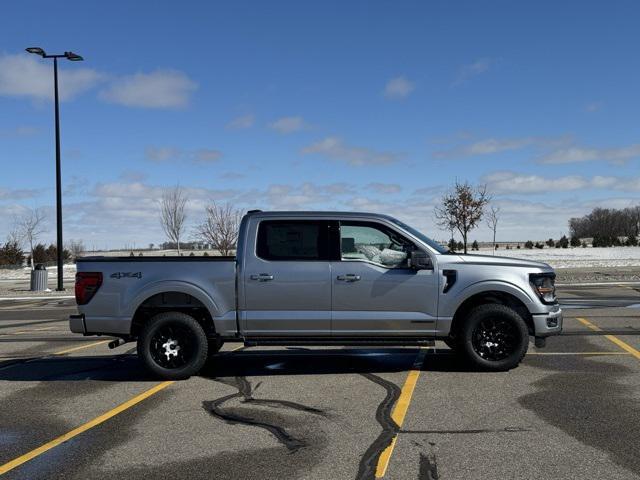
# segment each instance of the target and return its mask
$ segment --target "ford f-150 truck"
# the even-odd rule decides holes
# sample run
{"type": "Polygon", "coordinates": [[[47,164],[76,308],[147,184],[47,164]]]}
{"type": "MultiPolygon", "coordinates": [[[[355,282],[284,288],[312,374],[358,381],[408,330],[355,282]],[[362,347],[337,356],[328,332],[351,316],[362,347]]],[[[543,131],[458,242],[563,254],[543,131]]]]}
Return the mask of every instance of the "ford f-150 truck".
{"type": "Polygon", "coordinates": [[[538,346],[544,346],[545,337],[562,332],[562,313],[555,296],[555,273],[547,264],[519,259],[454,253],[399,220],[386,215],[348,212],[273,212],[251,211],[241,219],[236,257],[205,256],[173,257],[88,257],[78,259],[75,292],[79,313],[70,317],[70,331],[87,335],[106,335],[118,337],[111,345],[137,340],[138,355],[153,374],[170,379],[181,379],[197,373],[210,355],[218,351],[224,342],[242,342],[246,345],[431,345],[439,339],[481,369],[498,371],[516,368],[528,349],[530,335],[538,346]]]}

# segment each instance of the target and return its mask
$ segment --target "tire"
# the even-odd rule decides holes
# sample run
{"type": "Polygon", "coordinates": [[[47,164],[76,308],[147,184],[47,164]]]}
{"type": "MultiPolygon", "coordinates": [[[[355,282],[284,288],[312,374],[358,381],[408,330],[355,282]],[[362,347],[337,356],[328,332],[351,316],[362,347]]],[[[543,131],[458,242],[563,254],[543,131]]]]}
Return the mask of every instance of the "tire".
{"type": "Polygon", "coordinates": [[[452,351],[457,353],[459,350],[459,345],[456,339],[449,337],[442,339],[443,341],[452,351]]]}
{"type": "Polygon", "coordinates": [[[529,339],[528,328],[521,316],[514,310],[506,306],[498,304],[486,304],[474,308],[469,314],[459,334],[459,348],[472,365],[486,371],[505,371],[517,367],[526,353],[528,348],[529,339]]]}
{"type": "Polygon", "coordinates": [[[210,357],[214,355],[221,349],[224,344],[223,340],[218,337],[216,337],[216,338],[208,340],[208,356],[210,357]]]}
{"type": "Polygon", "coordinates": [[[192,317],[180,312],[168,312],[155,315],[144,326],[138,339],[137,346],[138,355],[147,369],[158,377],[169,380],[176,380],[185,379],[198,373],[207,360],[208,350],[208,342],[204,331],[200,324],[192,317]]]}

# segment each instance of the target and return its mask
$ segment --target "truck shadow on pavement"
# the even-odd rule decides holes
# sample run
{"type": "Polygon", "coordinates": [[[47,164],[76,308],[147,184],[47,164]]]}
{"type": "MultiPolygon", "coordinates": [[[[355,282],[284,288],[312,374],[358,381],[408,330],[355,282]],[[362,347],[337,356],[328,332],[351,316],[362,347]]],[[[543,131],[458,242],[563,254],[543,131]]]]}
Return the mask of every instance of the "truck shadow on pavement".
{"type": "Polygon", "coordinates": [[[0,380],[9,381],[82,381],[91,380],[115,382],[122,382],[159,381],[148,373],[135,354],[122,354],[113,356],[90,356],[27,358],[12,360],[0,363],[0,380]]]}
{"type": "MultiPolygon", "coordinates": [[[[344,374],[391,373],[411,370],[419,350],[411,348],[376,348],[320,349],[291,348],[279,350],[245,350],[241,352],[225,353],[214,356],[201,372],[201,376],[208,377],[264,376],[285,375],[327,375],[344,374]]],[[[436,351],[432,350],[426,356],[422,369],[433,371],[473,371],[470,366],[446,349],[436,351]]]]}
{"type": "MultiPolygon", "coordinates": [[[[419,349],[399,348],[313,349],[291,348],[278,350],[247,350],[235,352],[223,352],[212,357],[200,373],[201,377],[208,378],[250,376],[359,374],[401,372],[411,370],[419,349]]],[[[125,354],[111,356],[37,357],[28,357],[0,362],[0,380],[11,381],[80,381],[89,380],[127,382],[152,381],[159,380],[148,373],[135,354],[125,354]]],[[[422,369],[432,371],[467,372],[474,371],[448,349],[430,350],[426,357],[422,369]]]]}

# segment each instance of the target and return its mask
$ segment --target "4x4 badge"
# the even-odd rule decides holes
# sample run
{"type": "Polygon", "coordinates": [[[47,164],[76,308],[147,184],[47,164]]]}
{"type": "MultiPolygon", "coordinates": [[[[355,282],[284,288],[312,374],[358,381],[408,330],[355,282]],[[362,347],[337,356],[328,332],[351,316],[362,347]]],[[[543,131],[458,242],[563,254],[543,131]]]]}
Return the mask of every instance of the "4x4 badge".
{"type": "Polygon", "coordinates": [[[141,272],[117,272],[111,274],[110,277],[113,278],[119,279],[124,278],[136,278],[141,279],[142,275],[141,272]]]}

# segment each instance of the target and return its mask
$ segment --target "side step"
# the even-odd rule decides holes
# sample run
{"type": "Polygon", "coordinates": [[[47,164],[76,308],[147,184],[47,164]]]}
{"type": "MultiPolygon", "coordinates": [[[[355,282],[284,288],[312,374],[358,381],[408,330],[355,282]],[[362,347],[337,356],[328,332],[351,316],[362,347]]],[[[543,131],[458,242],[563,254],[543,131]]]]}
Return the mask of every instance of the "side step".
{"type": "Polygon", "coordinates": [[[301,338],[289,337],[246,337],[243,344],[248,347],[259,346],[418,346],[431,347],[435,346],[435,339],[431,338],[399,337],[370,337],[366,338],[360,337],[356,338],[352,337],[305,337],[301,338]]]}

